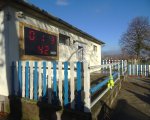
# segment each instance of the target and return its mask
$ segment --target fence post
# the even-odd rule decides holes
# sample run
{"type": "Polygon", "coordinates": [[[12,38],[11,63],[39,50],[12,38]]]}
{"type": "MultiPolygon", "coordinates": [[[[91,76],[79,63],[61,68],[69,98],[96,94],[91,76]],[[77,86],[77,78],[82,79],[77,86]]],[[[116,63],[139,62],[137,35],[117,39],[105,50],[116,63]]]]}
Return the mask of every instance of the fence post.
{"type": "Polygon", "coordinates": [[[46,97],[47,88],[46,77],[46,61],[43,61],[43,73],[42,86],[42,93],[43,93],[42,97],[45,101],[46,97]]]}
{"type": "Polygon", "coordinates": [[[127,67],[128,65],[127,60],[125,60],[125,72],[127,72],[127,67]]]}
{"type": "Polygon", "coordinates": [[[18,91],[20,92],[18,92],[19,96],[22,96],[22,65],[21,61],[18,61],[18,77],[19,87],[18,85],[19,89],[18,91]]]}
{"type": "Polygon", "coordinates": [[[134,77],[135,73],[135,66],[136,65],[132,64],[132,72],[133,70],[132,74],[134,77]]]}
{"type": "Polygon", "coordinates": [[[110,65],[111,61],[111,60],[109,59],[108,61],[110,65]]]}
{"type": "Polygon", "coordinates": [[[102,59],[102,65],[106,64],[105,63],[104,59],[103,61],[102,59]]]}
{"type": "Polygon", "coordinates": [[[25,76],[25,97],[28,98],[29,98],[29,61],[26,61],[26,65],[25,76]]]}
{"type": "Polygon", "coordinates": [[[22,97],[25,97],[25,62],[26,61],[22,62],[22,97]]]}
{"type": "Polygon", "coordinates": [[[124,75],[124,62],[125,61],[121,60],[121,71],[122,69],[121,74],[124,75]]]}
{"type": "Polygon", "coordinates": [[[39,89],[38,87],[39,93],[39,98],[42,97],[42,62],[41,61],[38,62],[39,64],[38,68],[39,66],[39,72],[38,70],[39,74],[39,80],[38,78],[39,82],[38,80],[39,84],[39,89]]]}
{"type": "Polygon", "coordinates": [[[126,80],[127,76],[127,67],[128,63],[127,65],[127,60],[125,60],[124,63],[125,74],[124,75],[124,80],[126,80]]]}
{"type": "Polygon", "coordinates": [[[50,62],[48,62],[48,83],[47,81],[48,87],[48,103],[52,103],[52,69],[51,71],[52,63],[50,62]]]}
{"type": "Polygon", "coordinates": [[[136,68],[137,75],[136,73],[137,77],[139,75],[138,71],[139,67],[137,63],[136,68]]]}
{"type": "Polygon", "coordinates": [[[141,77],[143,74],[143,65],[141,65],[141,77]]]}
{"type": "Polygon", "coordinates": [[[81,74],[82,74],[81,71],[81,62],[77,62],[77,109],[81,109],[81,94],[82,86],[82,82],[81,79],[82,81],[81,74]]]}
{"type": "MultiPolygon", "coordinates": [[[[115,64],[115,69],[117,69],[117,64],[115,64]]],[[[113,61],[116,63],[117,63],[117,60],[113,61]]]]}
{"type": "Polygon", "coordinates": [[[146,76],[148,77],[149,73],[148,74],[149,70],[148,67],[149,65],[147,63],[146,70],[147,68],[147,72],[146,76]]]}
{"type": "Polygon", "coordinates": [[[149,64],[148,72],[148,76],[150,76],[150,66],[149,64]]]}
{"type": "Polygon", "coordinates": [[[37,72],[38,67],[38,63],[36,62],[34,62],[34,81],[33,79],[34,83],[34,100],[38,100],[38,70],[37,72]]]}
{"type": "Polygon", "coordinates": [[[146,70],[147,72],[146,67],[146,63],[145,66],[145,78],[146,76],[146,70]]]}
{"type": "Polygon", "coordinates": [[[75,87],[74,76],[75,78],[74,73],[74,62],[70,62],[70,86],[71,90],[70,88],[71,92],[70,94],[72,95],[70,95],[71,101],[70,99],[71,103],[71,108],[73,108],[74,110],[75,103],[74,99],[75,100],[74,90],[75,92],[75,87]]]}
{"type": "Polygon", "coordinates": [[[120,79],[120,62],[118,62],[118,79],[120,79]]]}
{"type": "Polygon", "coordinates": [[[14,82],[14,83],[15,87],[14,85],[15,89],[15,95],[18,95],[19,91],[19,87],[18,74],[18,62],[19,61],[15,62],[14,71],[14,76],[15,74],[14,79],[15,77],[14,82]],[[15,68],[16,68],[16,69],[15,70],[15,68]]]}
{"type": "Polygon", "coordinates": [[[31,60],[29,64],[30,68],[30,80],[29,78],[30,82],[30,99],[33,99],[33,62],[31,60]]]}
{"type": "MultiPolygon", "coordinates": [[[[105,60],[105,64],[108,64],[107,60],[105,60]]],[[[107,69],[107,67],[104,68],[107,69]]]]}
{"type": "Polygon", "coordinates": [[[112,69],[111,65],[109,65],[110,73],[110,77],[112,74],[112,69]]]}
{"type": "Polygon", "coordinates": [[[15,64],[16,63],[12,62],[11,69],[11,90],[10,94],[13,95],[15,94],[15,85],[14,87],[15,83],[15,71],[14,73],[15,69],[15,64]]]}
{"type": "Polygon", "coordinates": [[[90,72],[88,67],[88,63],[86,62],[85,61],[83,65],[84,69],[84,91],[85,95],[84,102],[85,103],[84,107],[84,111],[86,112],[90,112],[91,106],[90,108],[91,104],[90,93],[90,72]]]}
{"type": "Polygon", "coordinates": [[[56,104],[57,104],[57,62],[53,62],[53,103],[56,104]]]}
{"type": "Polygon", "coordinates": [[[129,66],[129,75],[131,75],[132,71],[131,67],[131,63],[129,66]]]}
{"type": "Polygon", "coordinates": [[[68,62],[64,62],[64,106],[68,107],[67,106],[69,102],[68,97],[68,89],[69,91],[68,86],[68,62]]]}
{"type": "Polygon", "coordinates": [[[63,94],[62,87],[63,75],[62,71],[63,73],[62,68],[62,62],[58,62],[58,77],[59,81],[58,79],[58,84],[59,96],[59,100],[62,107],[63,104],[62,95],[63,97],[62,92],[63,94]]]}
{"type": "Polygon", "coordinates": [[[141,71],[141,65],[139,63],[138,68],[138,76],[142,75],[141,74],[140,69],[141,71]]]}

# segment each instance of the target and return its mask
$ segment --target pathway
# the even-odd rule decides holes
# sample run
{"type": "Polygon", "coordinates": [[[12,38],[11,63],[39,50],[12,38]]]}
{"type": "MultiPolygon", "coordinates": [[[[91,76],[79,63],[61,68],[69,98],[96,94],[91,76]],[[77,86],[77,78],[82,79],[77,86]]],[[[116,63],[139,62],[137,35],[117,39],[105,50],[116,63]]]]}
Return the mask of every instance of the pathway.
{"type": "Polygon", "coordinates": [[[113,113],[111,120],[150,120],[150,78],[144,79],[145,78],[137,79],[139,78],[134,79],[129,78],[127,81],[123,82],[121,90],[116,99],[113,105],[114,112],[113,113]]]}

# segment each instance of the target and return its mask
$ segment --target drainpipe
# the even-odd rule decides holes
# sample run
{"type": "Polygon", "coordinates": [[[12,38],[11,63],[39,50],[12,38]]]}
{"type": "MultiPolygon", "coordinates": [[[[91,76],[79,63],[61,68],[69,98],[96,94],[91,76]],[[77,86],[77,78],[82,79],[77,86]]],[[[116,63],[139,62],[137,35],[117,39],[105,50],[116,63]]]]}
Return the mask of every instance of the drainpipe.
{"type": "Polygon", "coordinates": [[[84,48],[79,48],[81,49],[78,49],[72,53],[70,57],[69,57],[67,61],[71,61],[70,60],[74,54],[83,49],[84,48]]]}

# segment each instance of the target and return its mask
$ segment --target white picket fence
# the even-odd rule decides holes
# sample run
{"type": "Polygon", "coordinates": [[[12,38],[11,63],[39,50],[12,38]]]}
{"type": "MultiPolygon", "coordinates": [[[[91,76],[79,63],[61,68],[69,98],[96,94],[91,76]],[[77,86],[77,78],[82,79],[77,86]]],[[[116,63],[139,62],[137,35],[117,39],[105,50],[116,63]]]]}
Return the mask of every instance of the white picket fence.
{"type": "MultiPolygon", "coordinates": [[[[127,60],[112,60],[108,59],[110,60],[102,60],[102,63],[100,64],[105,65],[115,63],[119,63],[120,67],[120,71],[121,75],[125,75],[125,74],[127,71],[127,60]]],[[[105,67],[106,70],[108,67],[105,67]]]]}
{"type": "MultiPolygon", "coordinates": [[[[109,76],[103,81],[94,86],[90,87],[90,71],[96,67],[102,70],[106,69],[104,68],[109,68],[109,74],[114,76],[115,80],[115,82],[120,79],[120,64],[118,63],[114,63],[105,65],[95,66],[88,66],[88,63],[84,62],[84,63],[79,62],[73,63],[75,62],[61,62],[33,61],[18,61],[12,63],[12,94],[27,99],[38,101],[39,99],[46,100],[51,104],[58,105],[69,108],[81,110],[83,107],[85,112],[90,112],[93,106],[102,96],[97,98],[95,101],[91,102],[91,97],[93,93],[105,86],[107,89],[107,83],[109,80],[109,76]]],[[[103,92],[102,95],[104,95],[103,92]]]]}
{"type": "Polygon", "coordinates": [[[149,77],[150,75],[150,65],[148,64],[140,64],[139,65],[135,59],[134,62],[138,64],[133,64],[128,63],[127,60],[102,60],[102,64],[107,64],[112,63],[119,62],[121,67],[120,68],[121,74],[124,75],[126,70],[127,72],[128,70],[127,74],[128,76],[132,76],[139,77],[137,76],[149,77]]]}
{"type": "Polygon", "coordinates": [[[128,75],[131,76],[137,76],[146,77],[150,77],[150,65],[146,64],[129,64],[128,67],[128,75]]]}

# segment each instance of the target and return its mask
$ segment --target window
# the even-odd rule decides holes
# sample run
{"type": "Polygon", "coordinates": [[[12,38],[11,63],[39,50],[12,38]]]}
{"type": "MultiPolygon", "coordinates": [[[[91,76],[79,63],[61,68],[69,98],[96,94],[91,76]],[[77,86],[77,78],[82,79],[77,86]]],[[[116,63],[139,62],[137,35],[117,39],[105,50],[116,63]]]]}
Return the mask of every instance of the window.
{"type": "Polygon", "coordinates": [[[70,46],[70,37],[62,34],[59,34],[59,43],[62,44],[70,46]]]}
{"type": "Polygon", "coordinates": [[[94,52],[97,52],[97,46],[95,45],[93,45],[93,48],[94,52]]]}

